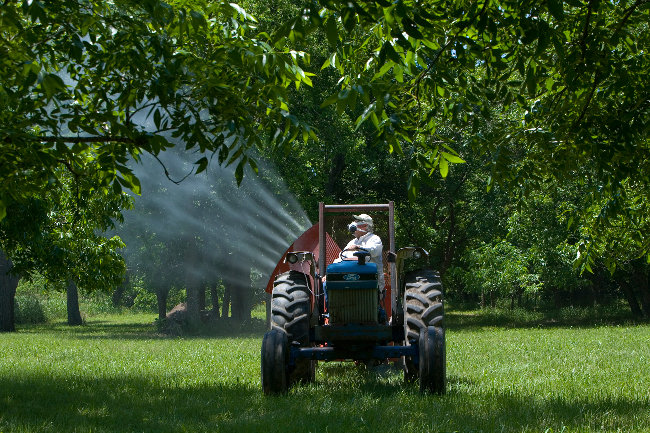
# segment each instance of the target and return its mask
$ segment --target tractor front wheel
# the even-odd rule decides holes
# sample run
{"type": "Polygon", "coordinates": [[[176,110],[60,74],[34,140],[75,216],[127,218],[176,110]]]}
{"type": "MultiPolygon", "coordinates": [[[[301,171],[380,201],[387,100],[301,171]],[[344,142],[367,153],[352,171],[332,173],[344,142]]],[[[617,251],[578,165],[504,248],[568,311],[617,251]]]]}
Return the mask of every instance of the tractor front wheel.
{"type": "Polygon", "coordinates": [[[419,369],[420,391],[423,392],[427,391],[438,394],[444,394],[446,390],[446,353],[444,328],[431,326],[421,331],[419,339],[419,369]]]}
{"type": "Polygon", "coordinates": [[[265,334],[263,340],[261,354],[261,378],[263,391],[265,395],[276,394],[283,394],[287,392],[289,387],[288,367],[289,361],[289,347],[286,333],[279,330],[273,329],[265,334]]]}

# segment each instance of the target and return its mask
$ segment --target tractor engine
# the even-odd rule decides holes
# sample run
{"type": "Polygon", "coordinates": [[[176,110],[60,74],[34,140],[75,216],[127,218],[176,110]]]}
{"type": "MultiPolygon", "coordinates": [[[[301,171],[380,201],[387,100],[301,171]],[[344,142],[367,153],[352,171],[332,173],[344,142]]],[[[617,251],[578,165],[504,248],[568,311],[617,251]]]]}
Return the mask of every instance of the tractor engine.
{"type": "Polygon", "coordinates": [[[331,264],[327,268],[327,281],[326,285],[327,297],[327,305],[329,316],[330,325],[359,324],[378,324],[378,300],[377,265],[373,263],[365,263],[365,258],[360,256],[358,260],[346,260],[331,264]]]}

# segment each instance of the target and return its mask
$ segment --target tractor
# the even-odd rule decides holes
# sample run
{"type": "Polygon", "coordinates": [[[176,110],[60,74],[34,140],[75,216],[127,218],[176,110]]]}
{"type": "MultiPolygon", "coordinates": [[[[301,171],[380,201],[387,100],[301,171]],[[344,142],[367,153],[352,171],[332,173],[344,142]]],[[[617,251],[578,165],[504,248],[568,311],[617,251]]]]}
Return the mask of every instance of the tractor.
{"type": "Polygon", "coordinates": [[[318,361],[352,361],[369,364],[393,362],[401,366],[406,382],[419,381],[420,391],[444,394],[446,386],[445,336],[442,286],[438,272],[426,268],[428,252],[420,247],[395,248],[394,203],[383,204],[331,205],[319,204],[319,222],[304,233],[286,251],[269,279],[267,290],[271,295],[271,328],[263,337],[261,352],[261,381],[264,394],[285,394],[293,384],[313,382],[318,361]],[[384,269],[378,269],[376,264],[368,262],[369,253],[362,250],[352,252],[342,251],[340,245],[344,245],[351,236],[344,223],[350,221],[350,213],[363,213],[377,215],[374,232],[382,237],[384,269]],[[378,283],[379,271],[384,274],[385,290],[380,290],[378,283]]]}

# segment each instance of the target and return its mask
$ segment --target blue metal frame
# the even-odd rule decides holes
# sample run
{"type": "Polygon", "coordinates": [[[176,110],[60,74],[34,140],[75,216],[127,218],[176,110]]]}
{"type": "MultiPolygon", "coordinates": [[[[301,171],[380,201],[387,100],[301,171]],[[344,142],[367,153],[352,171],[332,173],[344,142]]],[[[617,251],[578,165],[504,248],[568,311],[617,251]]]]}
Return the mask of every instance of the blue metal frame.
{"type": "Polygon", "coordinates": [[[360,341],[366,342],[369,344],[373,344],[384,341],[401,341],[404,337],[404,330],[402,326],[397,326],[374,324],[346,324],[344,325],[321,325],[312,327],[310,331],[310,341],[323,343],[326,342],[331,343],[339,341],[345,342],[360,341]]]}
{"type": "Polygon", "coordinates": [[[406,356],[410,357],[415,365],[418,365],[419,356],[418,343],[406,346],[373,346],[367,350],[360,350],[350,347],[334,347],[330,346],[305,348],[298,345],[292,345],[290,349],[290,358],[289,365],[294,366],[296,359],[308,359],[324,361],[341,360],[361,360],[376,359],[383,360],[389,358],[398,358],[402,356],[406,356]]]}

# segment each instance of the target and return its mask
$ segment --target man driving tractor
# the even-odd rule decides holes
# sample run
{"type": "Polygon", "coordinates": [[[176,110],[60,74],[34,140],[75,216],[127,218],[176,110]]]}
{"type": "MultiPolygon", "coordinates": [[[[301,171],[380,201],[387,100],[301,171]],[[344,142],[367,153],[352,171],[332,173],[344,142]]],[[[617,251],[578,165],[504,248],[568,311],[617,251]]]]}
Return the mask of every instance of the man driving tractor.
{"type": "Polygon", "coordinates": [[[378,287],[383,299],[383,294],[385,286],[384,280],[382,259],[383,249],[381,238],[373,233],[374,224],[372,218],[366,214],[354,215],[355,221],[348,225],[348,228],[355,237],[345,246],[343,255],[344,258],[357,259],[353,256],[353,252],[362,249],[367,250],[370,254],[368,261],[377,265],[378,273],[378,287]],[[352,251],[349,253],[346,251],[352,251]]]}

